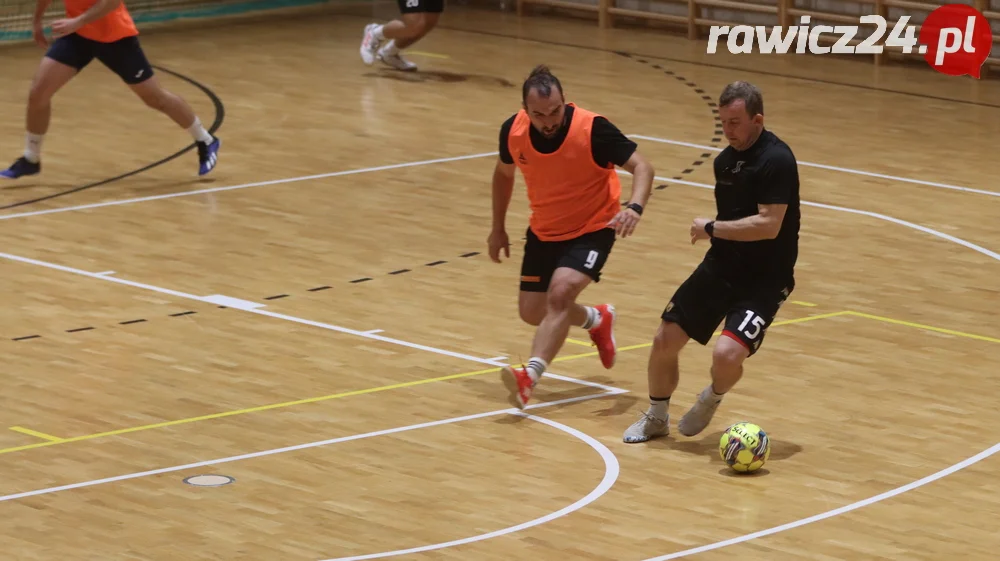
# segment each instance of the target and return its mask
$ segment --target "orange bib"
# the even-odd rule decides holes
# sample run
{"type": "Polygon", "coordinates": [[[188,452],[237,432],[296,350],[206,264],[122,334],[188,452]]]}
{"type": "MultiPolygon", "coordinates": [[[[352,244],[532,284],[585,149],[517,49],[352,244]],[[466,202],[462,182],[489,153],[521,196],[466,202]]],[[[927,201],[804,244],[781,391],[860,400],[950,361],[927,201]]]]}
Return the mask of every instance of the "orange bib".
{"type": "MultiPolygon", "coordinates": [[[[127,37],[138,35],[138,31],[123,1],[119,6],[102,18],[85,25],[75,32],[80,36],[88,39],[104,43],[111,43],[127,37]]],[[[64,0],[67,18],[72,18],[82,15],[95,4],[97,0],[64,0]]]]}
{"type": "Polygon", "coordinates": [[[575,107],[566,137],[559,149],[550,154],[539,153],[533,148],[530,138],[531,122],[523,108],[515,117],[508,139],[508,147],[516,165],[522,172],[532,213],[529,222],[532,231],[543,241],[559,241],[573,238],[602,229],[620,210],[621,185],[613,164],[606,168],[598,166],[592,157],[591,136],[593,121],[599,115],[568,104],[575,107]]]}

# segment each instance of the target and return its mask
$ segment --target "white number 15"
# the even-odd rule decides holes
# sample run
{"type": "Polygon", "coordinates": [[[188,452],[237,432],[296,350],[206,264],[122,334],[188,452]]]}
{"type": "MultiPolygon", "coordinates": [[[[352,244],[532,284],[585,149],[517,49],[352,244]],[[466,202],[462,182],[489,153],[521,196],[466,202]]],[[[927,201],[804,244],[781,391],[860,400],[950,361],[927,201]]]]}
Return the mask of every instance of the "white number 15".
{"type": "Polygon", "coordinates": [[[758,337],[765,323],[764,318],[755,315],[752,310],[747,310],[745,318],[738,328],[738,330],[743,332],[749,339],[754,339],[758,337]],[[752,332],[745,329],[750,322],[754,328],[752,332]]]}

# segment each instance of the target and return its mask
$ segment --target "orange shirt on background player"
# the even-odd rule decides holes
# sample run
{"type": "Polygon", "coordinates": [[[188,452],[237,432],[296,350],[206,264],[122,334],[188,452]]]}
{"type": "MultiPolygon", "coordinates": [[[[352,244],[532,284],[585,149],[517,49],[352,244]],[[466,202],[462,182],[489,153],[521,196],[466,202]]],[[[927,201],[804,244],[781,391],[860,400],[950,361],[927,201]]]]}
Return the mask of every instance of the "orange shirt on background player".
{"type": "Polygon", "coordinates": [[[530,137],[531,122],[523,108],[514,118],[508,138],[508,147],[514,162],[522,172],[532,213],[529,222],[532,230],[541,241],[558,241],[570,239],[605,228],[620,210],[621,185],[613,164],[606,168],[598,165],[592,154],[591,135],[594,119],[600,115],[582,109],[570,103],[573,108],[573,114],[564,142],[555,152],[548,154],[538,152],[532,145],[530,137]]]}
{"type": "MultiPolygon", "coordinates": [[[[80,28],[76,33],[82,37],[104,43],[111,43],[130,36],[135,36],[139,34],[132,18],[123,1],[113,10],[103,17],[80,28]]],[[[97,0],[63,0],[68,18],[73,18],[81,15],[97,3],[97,0]]]]}

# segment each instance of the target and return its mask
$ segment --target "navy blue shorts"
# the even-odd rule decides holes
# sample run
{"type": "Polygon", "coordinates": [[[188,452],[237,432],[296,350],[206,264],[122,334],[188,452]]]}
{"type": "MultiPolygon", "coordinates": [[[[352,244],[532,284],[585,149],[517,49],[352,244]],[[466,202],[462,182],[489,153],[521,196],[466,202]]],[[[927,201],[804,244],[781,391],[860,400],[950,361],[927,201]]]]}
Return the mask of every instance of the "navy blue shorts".
{"type": "Polygon", "coordinates": [[[95,58],[116,74],[126,83],[132,85],[141,83],[153,76],[153,70],[140,46],[138,36],[127,37],[111,43],[103,43],[85,38],[74,33],[60,38],[52,43],[45,56],[80,71],[95,58]]]}

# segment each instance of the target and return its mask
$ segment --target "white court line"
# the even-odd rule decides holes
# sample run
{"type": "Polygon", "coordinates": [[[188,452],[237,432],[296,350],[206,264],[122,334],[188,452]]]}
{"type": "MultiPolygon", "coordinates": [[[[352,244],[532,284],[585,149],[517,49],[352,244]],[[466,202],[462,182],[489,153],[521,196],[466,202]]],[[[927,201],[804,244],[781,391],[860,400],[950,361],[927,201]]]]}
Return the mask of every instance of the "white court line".
{"type": "MultiPolygon", "coordinates": [[[[458,422],[505,414],[521,414],[517,409],[509,408],[499,410],[404,426],[378,431],[268,450],[211,460],[99,479],[83,482],[0,496],[0,502],[8,501],[116,482],[196,468],[211,466],[243,460],[318,447],[338,443],[397,433],[458,422]]],[[[613,392],[572,398],[530,405],[527,409],[536,409],[605,397],[624,393],[624,389],[613,392]]],[[[535,420],[541,420],[531,415],[524,415],[535,420]]]]}
{"type": "MultiPolygon", "coordinates": [[[[507,364],[496,360],[466,354],[379,335],[370,331],[361,331],[327,323],[306,319],[262,309],[267,305],[222,295],[198,296],[179,291],[109,276],[6,253],[0,253],[1,258],[124,285],[191,300],[225,306],[255,314],[311,326],[415,349],[446,356],[498,367],[508,366],[507,364]]],[[[619,391],[619,388],[547,372],[544,376],[581,385],[602,389],[606,391],[619,391]]]]}
{"type": "Polygon", "coordinates": [[[0,220],[34,216],[97,208],[180,197],[256,187],[290,183],[311,180],[412,167],[480,158],[497,154],[497,151],[461,156],[434,159],[335,172],[235,185],[136,198],[110,201],[67,207],[12,214],[0,215],[0,220]]]}
{"type": "MultiPolygon", "coordinates": [[[[948,184],[914,179],[870,172],[847,168],[802,161],[798,161],[798,165],[841,172],[921,185],[986,195],[1000,198],[1000,192],[976,189],[948,184]]],[[[655,142],[721,152],[723,148],[696,144],[637,134],[630,134],[629,137],[655,142]]]]}
{"type": "Polygon", "coordinates": [[[584,508],[605,494],[615,484],[620,472],[620,466],[616,457],[606,446],[587,434],[555,421],[512,410],[512,414],[519,415],[553,427],[579,439],[598,452],[604,462],[605,474],[598,486],[583,498],[553,513],[517,525],[467,538],[430,545],[380,553],[330,559],[325,561],[357,561],[382,558],[430,551],[472,543],[510,534],[549,522],[584,508]]]}
{"type": "Polygon", "coordinates": [[[875,496],[848,505],[806,518],[768,529],[730,539],[661,556],[650,558],[643,561],[667,561],[718,549],[800,527],[811,523],[820,521],[870,505],[928,484],[968,467],[993,455],[1000,451],[1000,442],[990,448],[965,460],[919,480],[875,496]]]}

